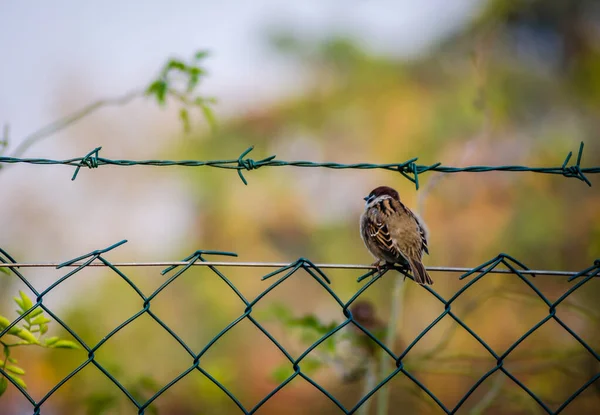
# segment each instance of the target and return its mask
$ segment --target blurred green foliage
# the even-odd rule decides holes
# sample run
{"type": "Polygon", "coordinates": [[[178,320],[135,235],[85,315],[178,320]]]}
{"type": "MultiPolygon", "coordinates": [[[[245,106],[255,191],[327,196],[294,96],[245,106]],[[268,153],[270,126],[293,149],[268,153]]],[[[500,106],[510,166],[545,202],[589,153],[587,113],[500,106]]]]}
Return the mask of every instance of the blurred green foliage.
{"type": "MultiPolygon", "coordinates": [[[[48,331],[48,325],[52,320],[44,315],[44,310],[40,307],[33,308],[33,302],[23,291],[19,291],[19,297],[14,297],[14,301],[18,306],[17,314],[24,315],[21,324],[17,324],[11,327],[8,331],[6,337],[12,336],[21,339],[16,342],[12,342],[0,340],[3,352],[2,359],[0,359],[0,367],[12,381],[24,389],[28,388],[22,377],[26,371],[17,365],[18,361],[11,354],[12,349],[21,346],[33,345],[53,349],[79,349],[78,345],[72,341],[61,338],[57,336],[47,337],[43,337],[48,331]]],[[[0,373],[0,397],[5,393],[8,383],[6,377],[0,373]]],[[[8,318],[0,315],[0,332],[12,323],[8,318]]]]}
{"type": "Polygon", "coordinates": [[[212,129],[216,128],[216,120],[211,107],[217,101],[213,98],[206,97],[198,93],[197,88],[202,77],[206,76],[206,70],[199,65],[209,54],[205,51],[197,51],[189,63],[179,59],[169,59],[161,70],[157,79],[152,82],[147,88],[145,92],[146,96],[154,97],[160,106],[164,106],[167,102],[167,98],[172,98],[180,104],[179,115],[185,131],[190,132],[190,121],[189,108],[195,108],[200,109],[204,118],[212,129]]]}

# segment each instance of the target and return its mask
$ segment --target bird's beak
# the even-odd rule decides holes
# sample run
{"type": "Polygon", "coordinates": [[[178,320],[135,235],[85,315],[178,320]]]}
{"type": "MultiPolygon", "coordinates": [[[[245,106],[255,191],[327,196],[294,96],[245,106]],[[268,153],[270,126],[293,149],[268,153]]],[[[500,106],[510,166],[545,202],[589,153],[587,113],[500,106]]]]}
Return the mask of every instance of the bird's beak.
{"type": "Polygon", "coordinates": [[[369,196],[367,196],[363,198],[363,200],[368,201],[369,200],[369,196]]]}

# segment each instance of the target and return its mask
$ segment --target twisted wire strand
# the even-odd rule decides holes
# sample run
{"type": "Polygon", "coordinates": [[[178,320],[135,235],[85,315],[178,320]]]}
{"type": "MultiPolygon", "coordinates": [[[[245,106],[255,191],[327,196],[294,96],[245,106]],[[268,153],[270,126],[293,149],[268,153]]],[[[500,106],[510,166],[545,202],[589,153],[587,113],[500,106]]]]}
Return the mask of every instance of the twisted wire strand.
{"type": "Polygon", "coordinates": [[[465,172],[476,173],[497,171],[508,172],[528,172],[559,175],[570,178],[576,178],[592,186],[586,174],[600,174],[600,166],[580,167],[584,146],[581,141],[575,165],[568,165],[573,153],[569,152],[562,165],[551,167],[535,167],[515,165],[508,165],[486,166],[478,165],[462,167],[446,166],[439,162],[429,165],[416,164],[417,158],[412,158],[404,162],[379,164],[369,163],[359,163],[347,164],[331,162],[293,161],[277,160],[275,155],[259,160],[254,160],[246,157],[254,148],[249,146],[237,159],[213,160],[204,161],[198,160],[130,160],[112,159],[99,156],[100,146],[81,157],[60,160],[40,158],[30,158],[0,157],[0,165],[21,163],[37,165],[65,165],[75,167],[75,171],[71,180],[75,180],[81,168],[86,167],[90,169],[106,165],[119,166],[158,166],[209,167],[236,170],[243,183],[248,184],[243,172],[257,169],[261,167],[275,167],[290,166],[304,168],[353,169],[378,169],[396,172],[412,182],[419,188],[419,175],[429,171],[444,173],[460,173],[465,172]]]}

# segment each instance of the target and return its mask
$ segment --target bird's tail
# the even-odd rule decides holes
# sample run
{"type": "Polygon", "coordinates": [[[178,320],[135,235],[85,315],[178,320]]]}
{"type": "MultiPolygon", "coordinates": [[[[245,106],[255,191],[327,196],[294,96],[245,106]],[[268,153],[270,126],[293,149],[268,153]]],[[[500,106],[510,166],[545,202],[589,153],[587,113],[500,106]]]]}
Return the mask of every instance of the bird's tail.
{"type": "Polygon", "coordinates": [[[427,272],[422,262],[418,259],[409,259],[410,266],[415,282],[416,282],[422,285],[432,285],[433,281],[427,272]]]}

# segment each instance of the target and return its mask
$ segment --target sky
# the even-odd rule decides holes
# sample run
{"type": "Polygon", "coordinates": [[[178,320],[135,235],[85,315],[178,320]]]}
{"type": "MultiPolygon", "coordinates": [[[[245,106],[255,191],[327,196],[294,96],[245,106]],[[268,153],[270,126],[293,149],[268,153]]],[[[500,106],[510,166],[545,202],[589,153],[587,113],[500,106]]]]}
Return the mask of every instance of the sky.
{"type": "Polygon", "coordinates": [[[472,15],[478,0],[452,0],[452,7],[447,0],[347,1],[305,1],[289,2],[270,0],[238,1],[173,1],[123,2],[111,0],[101,2],[43,1],[25,1],[17,2],[2,0],[0,4],[0,48],[3,56],[0,103],[0,122],[10,122],[14,146],[25,134],[99,97],[119,95],[132,88],[146,85],[169,56],[189,57],[198,49],[208,49],[212,55],[206,63],[211,73],[204,86],[207,92],[218,97],[220,101],[219,111],[255,104],[257,100],[278,96],[293,87],[294,70],[281,59],[277,59],[268,47],[265,40],[268,29],[282,27],[307,36],[317,38],[331,32],[348,33],[376,50],[396,55],[417,54],[441,36],[462,23],[472,15]],[[71,82],[85,89],[85,95],[56,109],[56,102],[71,82]]]}
{"type": "MultiPolygon", "coordinates": [[[[98,99],[120,96],[130,90],[146,86],[169,57],[188,57],[201,48],[212,53],[206,64],[210,74],[200,89],[203,94],[218,97],[216,112],[219,117],[229,116],[303,88],[293,64],[277,55],[265,40],[270,30],[284,28],[307,38],[319,39],[333,33],[349,35],[375,51],[397,56],[413,56],[425,51],[441,37],[470,19],[477,11],[478,0],[447,0],[313,1],[288,2],[271,0],[237,1],[228,0],[218,1],[123,2],[112,0],[97,2],[0,0],[0,48],[2,55],[0,74],[0,123],[10,124],[10,151],[28,134],[98,99]]],[[[126,238],[133,239],[135,251],[148,258],[165,253],[159,245],[145,243],[154,239],[177,250],[193,213],[185,202],[185,190],[176,175],[161,169],[129,169],[130,183],[109,170],[82,171],[76,182],[69,181],[72,171],[64,167],[42,167],[18,165],[0,171],[0,191],[11,196],[0,203],[0,246],[28,261],[65,259],[126,238]],[[103,217],[110,217],[114,226],[107,225],[103,217]]],[[[114,158],[160,158],[159,149],[181,129],[175,113],[157,109],[155,104],[145,101],[122,107],[105,109],[33,146],[24,156],[66,159],[81,156],[97,146],[104,146],[102,155],[114,158]]]]}

